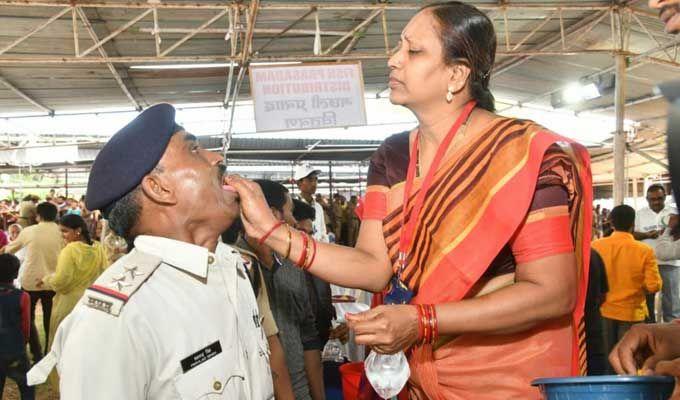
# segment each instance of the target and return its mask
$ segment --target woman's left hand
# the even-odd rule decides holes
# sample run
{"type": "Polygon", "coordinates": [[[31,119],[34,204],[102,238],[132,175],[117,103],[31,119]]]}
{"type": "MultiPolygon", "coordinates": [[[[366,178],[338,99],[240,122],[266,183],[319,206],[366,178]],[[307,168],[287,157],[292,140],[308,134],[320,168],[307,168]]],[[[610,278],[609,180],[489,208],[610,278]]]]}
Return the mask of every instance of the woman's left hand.
{"type": "Polygon", "coordinates": [[[371,346],[376,352],[386,354],[393,354],[408,348],[418,340],[418,312],[416,307],[412,305],[383,305],[365,312],[356,314],[347,314],[346,319],[350,329],[354,331],[356,343],[371,346]]]}

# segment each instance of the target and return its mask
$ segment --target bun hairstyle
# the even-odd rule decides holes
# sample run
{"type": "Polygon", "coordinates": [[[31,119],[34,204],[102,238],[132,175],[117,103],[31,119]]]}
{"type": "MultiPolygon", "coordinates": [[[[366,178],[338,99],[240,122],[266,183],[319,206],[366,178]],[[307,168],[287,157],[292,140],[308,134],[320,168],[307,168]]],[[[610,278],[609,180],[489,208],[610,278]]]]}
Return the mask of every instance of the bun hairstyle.
{"type": "Polygon", "coordinates": [[[473,6],[456,1],[429,4],[421,9],[430,11],[438,24],[438,29],[444,52],[445,61],[447,65],[464,64],[470,68],[469,87],[472,98],[477,101],[478,106],[491,112],[495,111],[495,100],[489,88],[491,72],[495,61],[496,49],[496,34],[491,20],[482,12],[473,6]]]}

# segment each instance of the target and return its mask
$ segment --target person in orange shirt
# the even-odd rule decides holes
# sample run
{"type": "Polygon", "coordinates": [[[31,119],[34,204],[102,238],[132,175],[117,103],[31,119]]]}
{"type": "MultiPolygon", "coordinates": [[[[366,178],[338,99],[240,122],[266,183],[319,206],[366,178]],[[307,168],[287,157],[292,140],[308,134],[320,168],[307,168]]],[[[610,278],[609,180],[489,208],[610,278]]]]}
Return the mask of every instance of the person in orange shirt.
{"type": "Polygon", "coordinates": [[[658,292],[661,288],[662,283],[654,251],[650,246],[635,240],[632,234],[635,220],[635,211],[632,207],[625,205],[620,205],[611,210],[610,217],[615,230],[610,237],[597,240],[592,243],[592,247],[600,256],[604,262],[609,289],[605,301],[600,308],[605,323],[604,329],[605,343],[609,353],[615,345],[634,324],[645,320],[648,315],[648,309],[646,305],[646,294],[658,292]]]}

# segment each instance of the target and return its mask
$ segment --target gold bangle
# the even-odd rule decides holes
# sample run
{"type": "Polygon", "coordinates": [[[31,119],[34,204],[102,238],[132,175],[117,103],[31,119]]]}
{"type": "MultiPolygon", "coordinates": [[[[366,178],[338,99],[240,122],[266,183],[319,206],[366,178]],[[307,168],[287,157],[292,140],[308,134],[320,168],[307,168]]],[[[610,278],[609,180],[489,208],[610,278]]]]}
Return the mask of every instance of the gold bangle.
{"type": "Polygon", "coordinates": [[[291,229],[289,225],[286,225],[288,233],[287,238],[287,250],[284,257],[286,259],[288,259],[290,255],[292,246],[292,234],[291,229]]]}
{"type": "Polygon", "coordinates": [[[311,254],[311,242],[314,238],[309,237],[306,244],[306,252],[303,266],[302,267],[303,270],[308,270],[310,266],[309,266],[311,254]]]}

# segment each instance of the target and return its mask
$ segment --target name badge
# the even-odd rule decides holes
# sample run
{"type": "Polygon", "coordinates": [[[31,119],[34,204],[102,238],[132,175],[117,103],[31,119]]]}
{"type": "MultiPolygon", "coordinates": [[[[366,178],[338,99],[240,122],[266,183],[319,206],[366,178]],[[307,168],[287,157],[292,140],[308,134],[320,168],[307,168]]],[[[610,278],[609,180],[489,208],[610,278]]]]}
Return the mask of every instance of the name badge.
{"type": "Polygon", "coordinates": [[[203,363],[204,363],[222,352],[221,344],[218,340],[208,346],[196,352],[182,360],[181,359],[181,364],[183,373],[186,373],[192,369],[203,363]]]}

